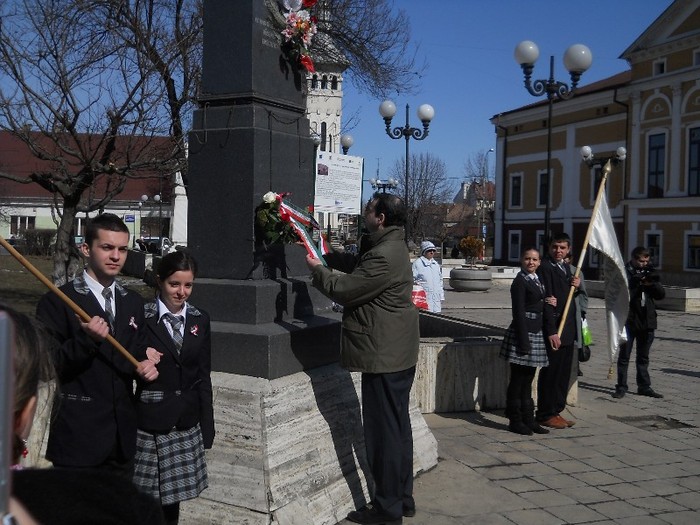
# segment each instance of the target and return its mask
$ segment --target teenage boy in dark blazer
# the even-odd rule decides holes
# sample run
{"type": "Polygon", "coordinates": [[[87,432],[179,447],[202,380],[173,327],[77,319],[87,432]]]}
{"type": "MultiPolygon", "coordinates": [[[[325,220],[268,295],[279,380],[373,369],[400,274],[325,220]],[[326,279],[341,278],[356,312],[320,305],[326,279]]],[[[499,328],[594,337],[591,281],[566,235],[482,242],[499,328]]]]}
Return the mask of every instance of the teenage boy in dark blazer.
{"type": "Polygon", "coordinates": [[[537,393],[538,397],[536,419],[543,426],[560,429],[572,426],[576,422],[562,418],[560,414],[565,408],[571,373],[574,346],[577,339],[576,318],[578,314],[575,302],[571,301],[561,336],[557,334],[571,286],[579,289],[580,279],[572,275],[570,265],[563,260],[570,251],[570,237],[562,232],[552,237],[548,249],[548,255],[537,270],[539,278],[545,288],[545,297],[556,297],[556,305],[546,302],[544,308],[544,336],[549,365],[541,369],[538,379],[537,393]]]}
{"type": "Polygon", "coordinates": [[[83,322],[53,291],[43,295],[37,307],[37,318],[45,324],[56,340],[52,353],[58,376],[58,398],[53,410],[46,456],[56,467],[96,467],[108,469],[131,479],[136,445],[136,415],[133,399],[133,382],[135,374],[147,381],[157,378],[158,372],[154,364],[146,358],[146,344],[144,333],[143,300],[139,295],[122,287],[114,280],[125,264],[129,243],[129,230],[120,218],[112,214],[102,214],[92,219],[87,226],[85,242],[79,247],[87,262],[85,270],[72,281],[61,287],[62,291],[92,317],[89,322],[83,322]],[[110,333],[141,362],[137,369],[104,339],[110,333]]]}

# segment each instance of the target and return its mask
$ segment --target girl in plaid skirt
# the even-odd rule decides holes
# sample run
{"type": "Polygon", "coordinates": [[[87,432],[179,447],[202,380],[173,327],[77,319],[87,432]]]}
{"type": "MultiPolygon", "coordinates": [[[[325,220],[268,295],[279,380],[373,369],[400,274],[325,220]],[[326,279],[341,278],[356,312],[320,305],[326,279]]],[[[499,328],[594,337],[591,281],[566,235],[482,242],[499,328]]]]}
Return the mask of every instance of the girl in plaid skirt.
{"type": "Polygon", "coordinates": [[[528,248],[521,254],[521,270],[511,284],[511,295],[513,320],[505,333],[500,353],[510,364],[510,380],[507,391],[507,400],[506,415],[509,420],[509,430],[522,435],[545,434],[549,432],[535,421],[534,410],[534,402],[531,394],[533,381],[537,367],[543,367],[549,365],[543,335],[543,307],[545,300],[544,286],[539,281],[536,271],[540,264],[540,254],[536,248],[528,248]]]}
{"type": "Polygon", "coordinates": [[[208,485],[204,450],[213,447],[214,427],[211,377],[211,347],[210,320],[208,315],[187,302],[192,291],[197,269],[195,260],[185,250],[168,253],[161,261],[157,273],[158,294],[154,303],[145,304],[145,320],[149,346],[146,354],[158,366],[159,376],[155,382],[139,384],[137,392],[137,409],[138,425],[134,483],[140,491],[150,495],[161,503],[166,523],[176,525],[179,518],[179,502],[197,497],[208,485]]]}

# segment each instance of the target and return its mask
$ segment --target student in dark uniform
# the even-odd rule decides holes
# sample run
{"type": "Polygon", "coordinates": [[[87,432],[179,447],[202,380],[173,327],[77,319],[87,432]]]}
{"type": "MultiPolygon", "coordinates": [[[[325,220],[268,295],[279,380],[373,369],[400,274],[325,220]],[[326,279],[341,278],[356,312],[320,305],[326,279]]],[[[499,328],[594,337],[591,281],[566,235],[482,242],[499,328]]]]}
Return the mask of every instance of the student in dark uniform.
{"type": "Polygon", "coordinates": [[[511,295],[513,320],[506,332],[501,349],[500,355],[510,362],[510,379],[507,391],[507,400],[506,415],[509,420],[509,430],[516,433],[526,435],[550,433],[535,421],[534,404],[532,397],[532,384],[537,367],[545,367],[549,364],[543,336],[543,309],[545,302],[545,290],[538,277],[536,271],[540,264],[540,255],[537,249],[529,248],[523,251],[521,258],[521,270],[511,284],[511,295]]]}
{"type": "Polygon", "coordinates": [[[167,524],[177,524],[179,517],[179,502],[197,497],[208,485],[204,451],[213,447],[214,427],[211,375],[211,344],[210,321],[208,314],[187,302],[192,291],[197,270],[196,261],[186,251],[175,251],[163,257],[157,269],[158,293],[155,302],[146,304],[145,313],[149,346],[147,354],[158,366],[160,374],[156,381],[139,385],[137,396],[138,425],[135,484],[143,492],[160,501],[167,524]]]}
{"type": "Polygon", "coordinates": [[[154,364],[146,358],[144,330],[143,300],[137,293],[127,290],[115,281],[126,260],[129,243],[129,229],[118,216],[106,213],[89,220],[84,241],[80,248],[87,261],[86,269],[72,281],[61,287],[62,291],[92,317],[89,322],[83,322],[53,291],[44,295],[37,305],[37,318],[44,323],[56,341],[52,353],[58,376],[58,399],[52,415],[46,456],[56,467],[97,467],[113,471],[130,479],[133,475],[133,459],[136,447],[136,414],[133,401],[133,382],[136,375],[147,381],[155,379],[159,373],[154,364]],[[133,365],[104,338],[110,333],[141,362],[135,372],[133,365]]]}
{"type": "Polygon", "coordinates": [[[552,237],[549,246],[549,255],[542,263],[537,272],[540,280],[545,288],[545,296],[553,296],[556,300],[545,304],[543,315],[544,319],[544,336],[549,365],[541,370],[538,379],[537,396],[538,394],[537,421],[543,426],[560,429],[575,425],[574,421],[563,418],[560,414],[565,407],[572,367],[575,343],[578,337],[576,319],[579,314],[577,310],[575,301],[571,301],[561,336],[558,335],[558,330],[571,286],[579,288],[581,279],[573,276],[570,267],[564,260],[570,249],[570,239],[567,234],[561,233],[552,237]]]}

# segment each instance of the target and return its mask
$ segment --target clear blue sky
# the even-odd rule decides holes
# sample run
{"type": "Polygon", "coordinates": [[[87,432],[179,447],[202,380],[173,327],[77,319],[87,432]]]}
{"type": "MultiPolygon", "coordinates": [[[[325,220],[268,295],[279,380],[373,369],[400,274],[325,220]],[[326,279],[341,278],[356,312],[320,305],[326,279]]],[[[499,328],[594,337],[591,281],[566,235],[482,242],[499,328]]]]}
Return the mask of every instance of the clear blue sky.
{"type": "MultiPolygon", "coordinates": [[[[410,126],[421,127],[415,112],[420,104],[429,103],[436,109],[428,138],[422,141],[410,140],[411,153],[430,152],[445,161],[456,191],[463,176],[464,161],[473,153],[495,147],[495,133],[489,120],[493,115],[545,99],[532,97],[524,88],[522,70],[513,58],[514,47],[522,40],[533,40],[540,48],[540,57],[535,67],[533,79],[546,79],[549,74],[549,55],[555,56],[555,80],[570,82],[562,60],[565,51],[571,44],[582,43],[590,47],[593,57],[592,67],[582,76],[580,84],[585,85],[629,69],[626,61],[618,58],[672,2],[672,0],[589,0],[582,2],[531,0],[446,0],[438,1],[396,0],[396,5],[404,9],[410,18],[412,39],[420,44],[420,55],[429,65],[419,81],[420,92],[415,95],[391,95],[398,110],[391,127],[405,125],[405,104],[410,104],[410,126]]],[[[405,155],[405,139],[393,140],[386,135],[383,121],[378,112],[380,101],[359,92],[347,81],[344,86],[344,119],[356,112],[360,121],[350,132],[355,142],[349,154],[365,157],[365,180],[376,176],[378,158],[382,178],[387,177],[390,165],[405,155]]],[[[489,164],[493,170],[493,155],[489,155],[489,164]]],[[[364,191],[369,193],[372,189],[365,182],[364,191]]]]}

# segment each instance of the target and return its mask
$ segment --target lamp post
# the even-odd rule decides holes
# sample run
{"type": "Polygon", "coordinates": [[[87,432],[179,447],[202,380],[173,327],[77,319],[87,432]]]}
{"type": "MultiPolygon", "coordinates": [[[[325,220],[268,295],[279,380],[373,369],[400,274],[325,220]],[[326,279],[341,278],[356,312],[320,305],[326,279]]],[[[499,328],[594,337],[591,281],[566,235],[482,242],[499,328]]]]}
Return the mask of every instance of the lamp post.
{"type": "Polygon", "coordinates": [[[613,165],[617,165],[626,159],[626,147],[621,146],[616,149],[615,154],[610,157],[598,159],[594,155],[591,146],[584,146],[579,150],[583,161],[590,167],[600,166],[601,167],[609,162],[613,165]]]}
{"type": "Polygon", "coordinates": [[[487,229],[485,217],[486,193],[486,183],[488,180],[488,153],[494,153],[494,149],[490,148],[484,158],[484,162],[480,187],[481,194],[480,203],[480,226],[482,242],[483,244],[481,257],[483,262],[486,249],[486,231],[487,229]]]}
{"type": "MultiPolygon", "coordinates": [[[[408,199],[409,193],[408,189],[409,185],[409,139],[422,140],[428,136],[430,123],[434,116],[435,112],[433,107],[428,104],[423,104],[418,108],[417,115],[423,125],[423,129],[410,127],[409,120],[409,105],[406,103],[406,122],[404,127],[399,127],[391,128],[391,123],[397,109],[393,101],[389,100],[385,100],[380,104],[379,111],[385,122],[387,136],[393,139],[398,139],[402,137],[405,139],[405,184],[404,199],[407,212],[410,208],[408,199]]],[[[410,219],[406,225],[406,242],[408,243],[410,239],[410,219]]]]}
{"type": "Polygon", "coordinates": [[[398,185],[398,181],[393,178],[387,179],[389,180],[384,181],[380,179],[373,179],[368,180],[373,189],[382,191],[382,193],[386,193],[387,188],[392,189],[396,188],[398,185]]]}
{"type": "Polygon", "coordinates": [[[354,138],[349,134],[342,134],[340,140],[341,145],[343,154],[347,154],[349,150],[352,146],[354,143],[354,138]]]}
{"type": "Polygon", "coordinates": [[[550,56],[550,63],[549,78],[532,81],[531,77],[534,69],[534,65],[539,56],[539,49],[533,41],[522,41],[516,46],[514,55],[516,60],[523,70],[525,87],[530,94],[537,97],[546,94],[548,101],[547,136],[547,157],[544,189],[545,197],[545,215],[544,220],[546,249],[550,239],[550,193],[551,171],[552,108],[554,99],[567,100],[573,96],[581,76],[590,66],[592,62],[592,55],[590,49],[582,44],[574,44],[567,49],[563,58],[564,65],[570,74],[571,82],[570,86],[554,79],[554,56],[550,56]]]}
{"type": "MultiPolygon", "coordinates": [[[[158,204],[159,208],[159,222],[158,220],[159,234],[158,236],[159,240],[159,250],[163,249],[162,248],[162,200],[160,194],[157,194],[152,197],[150,197],[154,202],[158,204]]],[[[146,194],[142,194],[141,199],[140,209],[141,209],[141,205],[145,204],[149,201],[149,196],[146,194]]],[[[149,237],[151,237],[151,230],[149,226],[149,237]]]]}
{"type": "Polygon", "coordinates": [[[142,213],[143,201],[139,200],[138,204],[139,212],[139,238],[143,236],[143,230],[142,213]]]}

